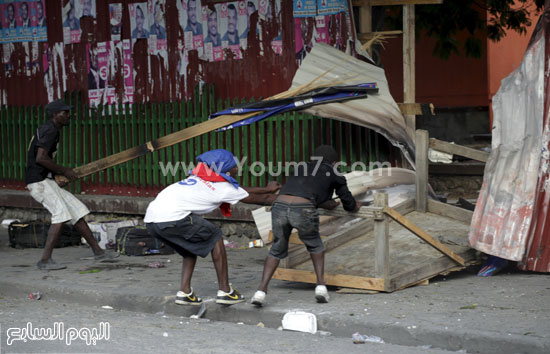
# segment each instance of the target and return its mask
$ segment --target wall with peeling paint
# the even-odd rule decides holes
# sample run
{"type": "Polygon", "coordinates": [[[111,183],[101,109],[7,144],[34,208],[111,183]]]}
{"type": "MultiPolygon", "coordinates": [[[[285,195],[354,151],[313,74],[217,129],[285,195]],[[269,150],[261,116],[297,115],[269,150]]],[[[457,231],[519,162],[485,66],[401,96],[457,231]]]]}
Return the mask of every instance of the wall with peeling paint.
{"type": "MultiPolygon", "coordinates": [[[[176,0],[165,0],[165,20],[167,35],[167,50],[165,56],[149,54],[147,39],[137,40],[132,49],[134,80],[134,102],[162,102],[183,100],[190,97],[199,83],[215,84],[216,97],[224,99],[258,98],[267,97],[288,89],[297,67],[294,45],[294,19],[292,15],[292,2],[282,0],[280,24],[276,20],[269,22],[259,19],[257,13],[251,17],[251,27],[262,21],[261,36],[249,36],[248,46],[240,60],[231,59],[215,62],[208,62],[200,59],[196,51],[190,51],[186,75],[178,75],[178,62],[181,43],[184,35],[178,21],[178,12],[176,0]],[[270,44],[271,40],[278,35],[282,27],[283,55],[276,55],[270,44]],[[185,87],[190,88],[186,97],[185,87]]],[[[123,11],[121,39],[131,39],[128,5],[135,2],[126,0],[96,0],[96,17],[82,17],[80,24],[82,30],[80,43],[63,44],[62,8],[69,0],[47,0],[46,5],[48,42],[28,43],[11,43],[0,46],[3,62],[0,68],[0,105],[42,105],[53,99],[61,98],[65,92],[81,92],[86,99],[88,95],[88,76],[87,65],[88,47],[95,48],[99,42],[111,41],[109,15],[109,3],[122,3],[123,11]],[[29,58],[37,58],[40,65],[28,69],[29,58]]],[[[119,98],[124,96],[124,78],[121,70],[115,73],[111,82],[119,98]]],[[[344,44],[344,51],[348,41],[347,29],[331,27],[329,34],[334,39],[338,34],[344,44]]],[[[306,38],[313,36],[314,18],[306,23],[306,38]]],[[[122,55],[115,50],[112,55],[116,65],[120,68],[123,62],[122,55]]]]}

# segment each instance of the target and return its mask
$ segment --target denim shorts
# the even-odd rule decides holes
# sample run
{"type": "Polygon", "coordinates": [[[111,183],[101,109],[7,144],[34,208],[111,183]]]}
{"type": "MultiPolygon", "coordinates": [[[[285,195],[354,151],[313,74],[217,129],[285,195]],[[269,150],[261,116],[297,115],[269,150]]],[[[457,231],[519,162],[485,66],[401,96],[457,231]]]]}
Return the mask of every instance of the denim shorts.
{"type": "Polygon", "coordinates": [[[277,201],[273,205],[271,211],[272,219],[273,243],[268,255],[281,260],[288,256],[288,244],[292,229],[296,227],[300,239],[305,245],[309,253],[319,253],[324,251],[324,247],[319,232],[319,216],[317,210],[311,203],[295,204],[289,204],[277,201]]]}

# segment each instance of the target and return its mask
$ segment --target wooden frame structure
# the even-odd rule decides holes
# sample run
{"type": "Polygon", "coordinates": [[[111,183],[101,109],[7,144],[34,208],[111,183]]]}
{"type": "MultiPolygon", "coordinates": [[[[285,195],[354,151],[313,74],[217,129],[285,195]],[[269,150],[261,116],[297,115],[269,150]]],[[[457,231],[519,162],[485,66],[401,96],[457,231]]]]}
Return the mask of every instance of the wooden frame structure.
{"type": "MultiPolygon", "coordinates": [[[[445,245],[404,216],[411,212],[428,213],[437,218],[451,220],[468,228],[473,212],[433,200],[428,198],[428,147],[432,146],[436,149],[486,162],[488,156],[485,152],[429,138],[427,131],[419,130],[416,133],[416,162],[417,166],[416,181],[416,198],[407,200],[392,208],[388,206],[388,196],[384,193],[375,193],[373,207],[363,207],[355,215],[363,219],[323,239],[324,246],[329,258],[331,253],[349,242],[372,232],[374,236],[374,267],[369,276],[360,276],[348,274],[331,273],[329,269],[325,277],[327,285],[390,292],[414,285],[440,274],[462,269],[475,258],[475,250],[445,245]],[[425,243],[445,256],[420,262],[398,272],[393,271],[390,259],[390,238],[389,225],[393,220],[420,238],[425,243]]],[[[274,279],[312,283],[316,283],[315,272],[298,268],[311,259],[304,246],[296,246],[290,249],[288,257],[283,260],[274,275],[274,279]]],[[[351,215],[340,207],[335,210],[319,210],[320,214],[338,217],[351,215]]],[[[464,239],[468,235],[461,235],[464,239]]]]}

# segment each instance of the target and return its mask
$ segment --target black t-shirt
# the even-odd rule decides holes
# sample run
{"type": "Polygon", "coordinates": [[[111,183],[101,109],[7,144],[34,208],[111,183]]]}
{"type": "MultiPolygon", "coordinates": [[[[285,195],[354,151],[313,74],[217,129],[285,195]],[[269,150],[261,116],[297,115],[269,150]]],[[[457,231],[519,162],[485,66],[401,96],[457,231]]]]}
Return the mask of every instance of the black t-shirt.
{"type": "Polygon", "coordinates": [[[41,181],[48,177],[48,174],[52,173],[51,177],[53,177],[53,172],[41,165],[35,162],[38,152],[38,148],[41,147],[48,151],[48,156],[53,159],[56,151],[59,140],[59,131],[51,119],[50,120],[38,128],[37,131],[31,140],[27,156],[27,163],[25,181],[25,185],[41,181]]]}
{"type": "Polygon", "coordinates": [[[307,162],[307,167],[299,166],[291,175],[287,182],[281,189],[279,195],[292,195],[308,199],[317,207],[324,202],[331,199],[334,192],[338,195],[345,210],[350,211],[356,209],[356,202],[347,186],[347,182],[344,176],[337,174],[332,165],[327,163],[322,163],[318,166],[318,161],[307,162]]]}

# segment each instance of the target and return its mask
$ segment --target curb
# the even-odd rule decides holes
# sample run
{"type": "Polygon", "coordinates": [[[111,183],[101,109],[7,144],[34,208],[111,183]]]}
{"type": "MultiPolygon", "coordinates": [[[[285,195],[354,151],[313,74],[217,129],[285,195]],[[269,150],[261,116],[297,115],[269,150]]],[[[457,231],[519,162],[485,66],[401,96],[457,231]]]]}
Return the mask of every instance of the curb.
{"type": "MultiPolygon", "coordinates": [[[[335,337],[351,338],[351,333],[358,332],[381,337],[387,343],[405,346],[423,346],[453,351],[464,350],[470,353],[493,353],[497,354],[516,353],[544,354],[550,352],[550,340],[541,338],[516,335],[506,335],[498,332],[482,331],[455,331],[437,326],[420,326],[412,328],[404,324],[389,323],[381,321],[360,321],[341,316],[337,317],[322,312],[317,314],[318,330],[329,332],[335,337]]],[[[198,311],[198,307],[188,307],[176,305],[173,300],[176,296],[165,296],[160,302],[158,296],[131,295],[115,290],[109,291],[70,287],[55,285],[38,284],[34,286],[4,280],[0,280],[0,295],[18,298],[29,296],[29,289],[42,292],[44,300],[55,299],[56,302],[68,302],[90,306],[100,306],[108,305],[118,310],[189,317],[198,311]]],[[[279,328],[283,315],[291,309],[271,306],[258,309],[247,303],[240,304],[229,307],[217,305],[212,299],[206,299],[207,310],[204,317],[211,320],[256,325],[261,321],[266,327],[279,328]]]]}

